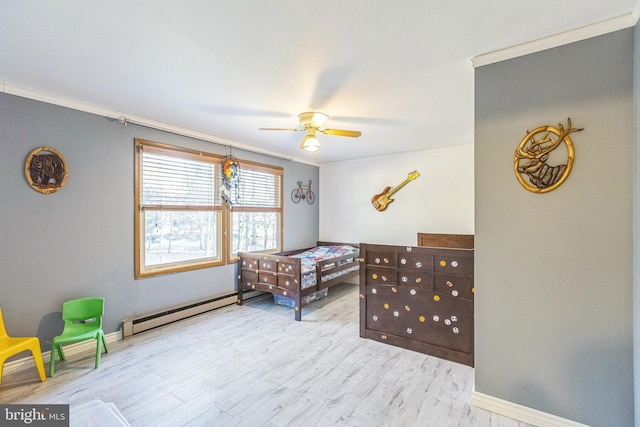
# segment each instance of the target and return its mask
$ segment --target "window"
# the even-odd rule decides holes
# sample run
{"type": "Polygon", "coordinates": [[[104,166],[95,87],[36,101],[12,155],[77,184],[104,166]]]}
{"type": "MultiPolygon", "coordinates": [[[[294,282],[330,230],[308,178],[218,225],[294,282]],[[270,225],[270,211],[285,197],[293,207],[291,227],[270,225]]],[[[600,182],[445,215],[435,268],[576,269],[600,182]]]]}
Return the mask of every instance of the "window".
{"type": "Polygon", "coordinates": [[[136,139],[135,198],[135,278],[141,278],[161,274],[215,266],[235,261],[231,254],[241,251],[278,251],[281,246],[282,213],[281,187],[283,169],[249,162],[240,162],[241,170],[238,185],[231,189],[232,205],[221,203],[221,156],[136,139]]]}
{"type": "Polygon", "coordinates": [[[237,202],[232,205],[232,226],[231,251],[233,255],[241,251],[258,251],[273,252],[278,250],[281,246],[281,239],[282,221],[281,216],[282,196],[282,170],[241,162],[240,185],[231,192],[231,200],[237,202]]]}

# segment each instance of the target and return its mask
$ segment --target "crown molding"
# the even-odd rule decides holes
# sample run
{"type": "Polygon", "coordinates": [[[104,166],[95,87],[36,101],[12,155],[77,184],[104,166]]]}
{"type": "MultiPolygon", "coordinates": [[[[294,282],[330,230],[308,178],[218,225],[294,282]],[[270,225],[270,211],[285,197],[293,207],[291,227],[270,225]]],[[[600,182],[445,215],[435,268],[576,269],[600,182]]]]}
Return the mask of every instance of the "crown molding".
{"type": "Polygon", "coordinates": [[[133,124],[199,140],[223,146],[290,161],[308,164],[314,166],[318,166],[318,164],[286,155],[281,153],[263,149],[217,136],[195,131],[147,118],[128,114],[124,112],[116,111],[93,105],[69,98],[37,91],[16,86],[6,82],[0,82],[0,93],[4,93],[64,107],[113,119],[124,125],[133,124]]]}
{"type": "Polygon", "coordinates": [[[634,26],[637,22],[640,11],[640,6],[636,6],[633,12],[586,26],[556,34],[513,46],[479,55],[471,59],[474,67],[479,67],[526,55],[575,42],[602,35],[634,26]]]}

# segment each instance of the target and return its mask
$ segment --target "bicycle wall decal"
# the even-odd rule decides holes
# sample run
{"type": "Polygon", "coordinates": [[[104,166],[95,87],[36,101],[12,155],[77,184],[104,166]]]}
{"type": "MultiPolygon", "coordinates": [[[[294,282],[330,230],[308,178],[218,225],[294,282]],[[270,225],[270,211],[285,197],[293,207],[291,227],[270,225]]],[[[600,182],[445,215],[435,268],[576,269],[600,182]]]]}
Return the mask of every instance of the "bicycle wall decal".
{"type": "Polygon", "coordinates": [[[310,178],[308,185],[303,186],[301,181],[297,182],[298,187],[293,190],[291,194],[291,198],[293,202],[297,204],[302,200],[306,200],[309,204],[313,204],[315,201],[315,195],[311,189],[312,181],[310,178]]]}

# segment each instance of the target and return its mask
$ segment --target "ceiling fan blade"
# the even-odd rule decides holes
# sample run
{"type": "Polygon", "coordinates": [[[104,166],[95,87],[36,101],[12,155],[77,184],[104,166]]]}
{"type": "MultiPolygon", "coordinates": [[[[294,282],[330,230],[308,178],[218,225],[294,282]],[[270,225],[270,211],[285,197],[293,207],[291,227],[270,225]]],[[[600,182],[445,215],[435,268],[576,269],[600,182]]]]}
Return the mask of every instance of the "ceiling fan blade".
{"type": "Polygon", "coordinates": [[[325,134],[340,136],[353,137],[357,137],[361,136],[361,132],[359,131],[348,130],[336,129],[324,129],[319,131],[325,134]]]}
{"type": "Polygon", "coordinates": [[[304,129],[290,128],[260,128],[258,130],[278,131],[304,131],[304,129]]]}

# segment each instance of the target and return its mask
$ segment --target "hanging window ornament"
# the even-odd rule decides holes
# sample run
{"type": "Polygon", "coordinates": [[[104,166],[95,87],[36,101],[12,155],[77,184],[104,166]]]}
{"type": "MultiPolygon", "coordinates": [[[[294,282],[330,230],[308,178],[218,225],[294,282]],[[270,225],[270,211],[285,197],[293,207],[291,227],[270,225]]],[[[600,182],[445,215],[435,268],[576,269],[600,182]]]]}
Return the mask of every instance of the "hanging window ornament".
{"type": "Polygon", "coordinates": [[[238,193],[240,170],[239,163],[237,159],[231,155],[227,155],[221,159],[222,179],[221,194],[222,202],[231,204],[232,205],[238,203],[238,193]]]}

